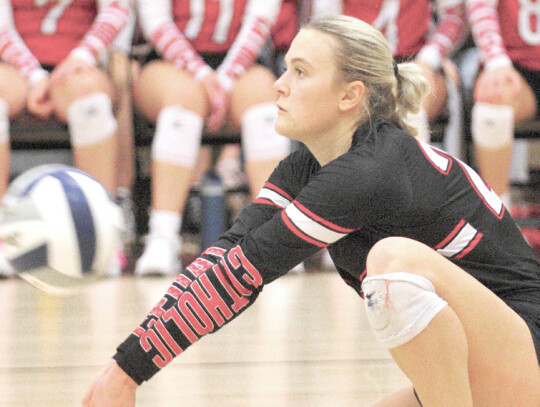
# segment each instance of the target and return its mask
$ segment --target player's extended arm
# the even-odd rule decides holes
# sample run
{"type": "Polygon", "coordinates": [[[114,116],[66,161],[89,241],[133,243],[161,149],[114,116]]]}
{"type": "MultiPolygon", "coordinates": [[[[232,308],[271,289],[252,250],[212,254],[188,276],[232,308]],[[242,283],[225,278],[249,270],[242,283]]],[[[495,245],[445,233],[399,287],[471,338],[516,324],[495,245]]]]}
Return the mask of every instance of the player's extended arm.
{"type": "Polygon", "coordinates": [[[48,74],[41,66],[37,59],[26,46],[20,37],[15,28],[13,17],[11,4],[9,0],[0,0],[0,59],[14,67],[33,84],[45,78],[48,74]]]}

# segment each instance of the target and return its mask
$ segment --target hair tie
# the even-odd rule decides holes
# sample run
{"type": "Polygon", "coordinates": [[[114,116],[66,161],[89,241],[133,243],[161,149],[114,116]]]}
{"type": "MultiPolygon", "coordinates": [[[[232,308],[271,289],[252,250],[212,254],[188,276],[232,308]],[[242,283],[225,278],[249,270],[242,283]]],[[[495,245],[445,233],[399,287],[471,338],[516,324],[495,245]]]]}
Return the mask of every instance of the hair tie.
{"type": "Polygon", "coordinates": [[[393,62],[393,66],[394,74],[397,80],[398,76],[398,65],[396,61],[394,59],[393,62]]]}

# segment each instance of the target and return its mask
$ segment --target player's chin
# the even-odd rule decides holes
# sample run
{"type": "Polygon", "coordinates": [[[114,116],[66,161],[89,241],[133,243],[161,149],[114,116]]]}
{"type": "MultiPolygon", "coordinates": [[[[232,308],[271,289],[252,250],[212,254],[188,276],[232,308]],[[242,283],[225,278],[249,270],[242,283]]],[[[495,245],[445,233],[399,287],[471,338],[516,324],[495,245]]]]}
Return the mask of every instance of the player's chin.
{"type": "Polygon", "coordinates": [[[292,138],[291,126],[282,118],[278,115],[276,122],[274,127],[277,133],[285,137],[292,138]]]}

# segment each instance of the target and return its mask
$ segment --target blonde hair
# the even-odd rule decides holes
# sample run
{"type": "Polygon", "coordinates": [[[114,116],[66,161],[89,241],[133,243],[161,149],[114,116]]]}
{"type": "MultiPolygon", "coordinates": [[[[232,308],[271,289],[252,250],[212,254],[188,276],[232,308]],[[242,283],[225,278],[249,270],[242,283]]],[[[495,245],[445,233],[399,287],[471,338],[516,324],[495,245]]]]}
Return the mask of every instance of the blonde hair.
{"type": "Polygon", "coordinates": [[[420,110],[422,100],[429,90],[429,86],[421,68],[413,63],[399,63],[395,71],[393,56],[386,40],[382,34],[370,25],[356,18],[341,15],[316,19],[303,26],[303,29],[312,29],[331,36],[336,40],[335,58],[338,71],[342,79],[348,82],[359,80],[368,88],[366,106],[368,117],[392,122],[407,131],[414,136],[418,135],[418,130],[409,118],[409,113],[416,113],[420,110]]]}

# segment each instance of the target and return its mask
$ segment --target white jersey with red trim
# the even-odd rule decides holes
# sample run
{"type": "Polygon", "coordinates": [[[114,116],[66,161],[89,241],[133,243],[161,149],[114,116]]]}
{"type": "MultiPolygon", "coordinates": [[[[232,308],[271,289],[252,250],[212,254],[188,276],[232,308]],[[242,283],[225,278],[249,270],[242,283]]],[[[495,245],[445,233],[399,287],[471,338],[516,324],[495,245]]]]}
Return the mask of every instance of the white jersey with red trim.
{"type": "Polygon", "coordinates": [[[344,280],[359,292],[365,273],[367,254],[376,242],[390,236],[408,237],[426,244],[461,267],[498,295],[535,290],[540,291],[540,264],[499,198],[469,166],[438,149],[418,141],[393,125],[373,122],[362,125],[355,134],[349,151],[322,167],[306,147],[301,147],[280,163],[253,203],[242,211],[231,229],[182,272],[143,322],[119,348],[115,358],[122,369],[139,384],[148,379],[205,334],[214,332],[238,315],[254,301],[265,284],[270,283],[325,246],[344,280]]]}
{"type": "Polygon", "coordinates": [[[536,1],[532,0],[467,0],[467,10],[470,24],[476,44],[482,52],[484,63],[488,68],[503,65],[508,65],[512,62],[532,71],[540,71],[540,7],[536,1]]]}
{"type": "Polygon", "coordinates": [[[313,17],[337,14],[343,14],[355,17],[369,23],[382,32],[385,36],[394,55],[399,58],[413,57],[422,51],[422,58],[435,67],[439,66],[443,58],[456,49],[465,36],[466,30],[465,6],[462,0],[380,0],[374,1],[352,0],[313,0],[313,17]],[[438,21],[436,28],[432,27],[434,11],[438,21]]]}
{"type": "Polygon", "coordinates": [[[58,65],[69,55],[76,56],[94,65],[126,25],[132,13],[133,5],[131,0],[111,0],[97,2],[93,0],[71,0],[62,2],[27,0],[0,0],[2,11],[2,19],[0,23],[0,58],[16,67],[24,75],[30,78],[41,71],[40,65],[58,65]]]}
{"type": "Polygon", "coordinates": [[[191,72],[198,78],[202,78],[210,69],[199,55],[211,53],[228,54],[218,70],[223,79],[230,85],[232,81],[242,75],[247,67],[254,62],[268,37],[279,12],[282,0],[230,0],[226,1],[204,0],[138,0],[140,22],[146,37],[163,57],[177,66],[191,72]]]}

